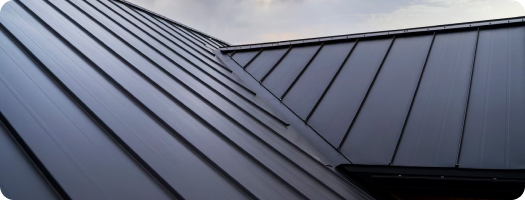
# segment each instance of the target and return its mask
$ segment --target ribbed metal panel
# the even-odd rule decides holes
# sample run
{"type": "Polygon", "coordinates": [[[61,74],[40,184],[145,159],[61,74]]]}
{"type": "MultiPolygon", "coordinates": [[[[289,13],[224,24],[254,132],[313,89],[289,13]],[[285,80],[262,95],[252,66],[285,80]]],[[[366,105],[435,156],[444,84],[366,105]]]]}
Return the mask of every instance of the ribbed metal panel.
{"type": "Polygon", "coordinates": [[[264,85],[274,94],[280,98],[290,86],[300,73],[305,67],[309,60],[315,53],[319,46],[306,46],[304,47],[293,47],[287,55],[282,60],[272,72],[271,74],[267,75],[267,78],[263,81],[263,85],[264,85]]]}
{"type": "Polygon", "coordinates": [[[320,98],[323,92],[335,75],[336,73],[355,44],[354,42],[347,42],[347,43],[325,44],[316,56],[307,67],[307,68],[302,75],[292,87],[283,99],[283,102],[287,105],[304,120],[312,110],[316,103],[320,98]],[[300,85],[297,88],[296,85],[300,85]]]}
{"type": "Polygon", "coordinates": [[[341,151],[351,160],[356,163],[365,164],[376,164],[385,165],[389,164],[394,152],[397,141],[400,136],[405,117],[408,113],[414,91],[416,89],[432,40],[432,36],[415,36],[417,37],[397,38],[396,39],[378,75],[361,107],[359,114],[354,120],[346,139],[342,144],[341,151]]]}
{"type": "Polygon", "coordinates": [[[324,137],[328,141],[334,146],[338,146],[349,127],[367,91],[370,86],[377,71],[387,51],[392,39],[385,39],[381,40],[360,41],[350,56],[339,74],[336,78],[317,108],[313,113],[308,123],[324,137]]]}
{"type": "MultiPolygon", "coordinates": [[[[29,158],[29,155],[34,156],[27,148],[27,144],[23,142],[17,132],[15,132],[12,126],[8,127],[7,120],[4,125],[3,121],[0,128],[0,184],[3,195],[9,199],[36,199],[49,200],[58,199],[58,196],[53,192],[53,188],[48,183],[44,177],[44,173],[49,173],[39,171],[40,168],[35,166],[40,163],[35,159],[29,158]]],[[[0,116],[2,121],[6,120],[4,116],[0,116]]]]}
{"type": "Polygon", "coordinates": [[[513,27],[490,30],[482,30],[479,34],[479,40],[473,75],[464,133],[459,163],[459,167],[472,168],[497,169],[525,169],[525,147],[520,143],[525,137],[525,93],[525,58],[521,55],[525,50],[525,27],[513,27]]]}
{"type": "Polygon", "coordinates": [[[246,68],[247,71],[254,76],[257,80],[261,81],[262,79],[272,68],[287,51],[287,49],[270,49],[268,50],[263,50],[259,56],[248,66],[246,68]]]}
{"type": "Polygon", "coordinates": [[[424,73],[409,117],[393,164],[397,165],[412,166],[445,167],[455,167],[456,159],[461,135],[469,86],[477,37],[477,31],[468,31],[466,32],[447,33],[437,35],[424,73]]]}
{"type": "Polygon", "coordinates": [[[426,28],[356,35],[334,39],[320,38],[306,40],[282,41],[278,44],[245,45],[221,48],[223,55],[236,49],[233,59],[238,62],[225,62],[230,69],[245,67],[240,63],[250,63],[247,71],[232,71],[250,74],[257,81],[263,81],[259,86],[250,85],[254,91],[266,90],[279,105],[273,104],[275,109],[286,115],[293,126],[302,128],[302,133],[326,156],[337,164],[381,165],[390,166],[495,169],[525,169],[524,151],[519,142],[525,138],[525,126],[521,122],[525,120],[524,79],[525,59],[521,55],[525,53],[525,29],[521,18],[467,23],[426,28]],[[260,56],[268,50],[286,52],[282,54],[260,56]],[[252,65],[265,61],[276,62],[268,71],[269,65],[252,65]],[[260,46],[273,46],[259,55],[260,46]],[[261,79],[258,70],[266,73],[261,79]],[[235,56],[250,54],[245,58],[235,56]],[[341,163],[338,156],[344,157],[341,163]]]}
{"type": "Polygon", "coordinates": [[[253,51],[240,52],[233,55],[232,58],[237,62],[244,68],[245,68],[248,63],[262,50],[251,50],[253,51]]]}
{"type": "MultiPolygon", "coordinates": [[[[226,67],[216,61],[211,51],[226,45],[220,41],[120,1],[100,0],[49,0],[17,0],[6,3],[0,13],[0,117],[1,159],[12,157],[13,162],[0,164],[0,177],[3,191],[12,198],[65,199],[372,199],[368,195],[327,167],[308,152],[316,151],[301,142],[300,134],[251,91],[226,67]],[[28,186],[32,192],[27,194],[28,186]]],[[[281,58],[286,50],[279,50],[279,55],[266,52],[262,56],[275,55],[281,58]]],[[[268,72],[277,59],[265,67],[268,72]]]]}

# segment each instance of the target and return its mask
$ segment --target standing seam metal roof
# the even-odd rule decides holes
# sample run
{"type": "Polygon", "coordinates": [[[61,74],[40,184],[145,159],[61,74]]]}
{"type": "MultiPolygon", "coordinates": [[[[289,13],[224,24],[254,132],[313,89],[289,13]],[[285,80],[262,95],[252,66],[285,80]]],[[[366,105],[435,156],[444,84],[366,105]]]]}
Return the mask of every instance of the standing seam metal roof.
{"type": "Polygon", "coordinates": [[[15,0],[4,5],[0,13],[0,110],[2,148],[7,148],[0,159],[13,159],[17,162],[0,162],[0,184],[4,193],[13,199],[217,199],[372,199],[368,195],[320,162],[321,158],[288,123],[284,121],[262,100],[256,97],[239,79],[207,53],[208,48],[224,46],[223,42],[122,1],[94,0],[81,1],[45,0],[15,0]]]}
{"type": "MultiPolygon", "coordinates": [[[[305,125],[306,132],[315,132],[316,136],[309,136],[309,141],[326,156],[341,154],[347,159],[335,164],[383,165],[389,166],[463,168],[470,169],[525,169],[524,150],[520,142],[525,138],[525,89],[525,60],[522,56],[525,52],[525,29],[523,17],[516,18],[412,29],[401,31],[388,31],[375,33],[278,42],[279,43],[245,45],[221,48],[223,61],[230,58],[235,62],[224,62],[237,74],[248,73],[283,106],[274,104],[275,108],[283,113],[290,112],[305,125]],[[270,52],[287,52],[263,57],[270,52]],[[234,66],[245,71],[233,70],[234,66]],[[235,54],[225,54],[235,50],[235,54]]],[[[252,84],[251,89],[258,93],[262,91],[252,84]]],[[[295,127],[302,126],[298,123],[290,123],[295,127]]]]}

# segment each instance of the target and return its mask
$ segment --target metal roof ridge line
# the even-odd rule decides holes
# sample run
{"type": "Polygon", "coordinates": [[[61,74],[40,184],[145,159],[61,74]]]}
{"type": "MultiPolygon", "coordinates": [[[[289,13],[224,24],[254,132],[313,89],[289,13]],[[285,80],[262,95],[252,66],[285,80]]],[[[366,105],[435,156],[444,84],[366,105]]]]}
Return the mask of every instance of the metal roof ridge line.
{"type": "Polygon", "coordinates": [[[182,23],[176,21],[164,16],[157,13],[149,10],[137,5],[132,3],[125,0],[113,0],[115,1],[119,1],[127,4],[137,8],[151,14],[157,15],[157,16],[162,18],[163,19],[179,25],[194,31],[207,36],[225,44],[231,46],[231,44],[217,38],[210,36],[210,35],[203,32],[190,27],[182,23]]]}
{"type": "Polygon", "coordinates": [[[237,45],[232,45],[228,47],[219,48],[222,51],[227,51],[240,48],[245,49],[257,48],[260,46],[280,46],[286,44],[278,44],[280,43],[287,42],[291,44],[299,43],[303,44],[310,43],[314,43],[322,41],[329,41],[345,40],[354,38],[358,38],[373,37],[390,35],[407,34],[423,32],[430,32],[444,30],[451,30],[469,28],[489,26],[504,24],[514,24],[525,23],[525,16],[520,16],[518,17],[505,18],[486,20],[446,24],[422,27],[417,27],[402,29],[387,30],[383,31],[367,32],[348,34],[316,37],[310,38],[295,39],[284,41],[280,41],[257,43],[237,45]]]}

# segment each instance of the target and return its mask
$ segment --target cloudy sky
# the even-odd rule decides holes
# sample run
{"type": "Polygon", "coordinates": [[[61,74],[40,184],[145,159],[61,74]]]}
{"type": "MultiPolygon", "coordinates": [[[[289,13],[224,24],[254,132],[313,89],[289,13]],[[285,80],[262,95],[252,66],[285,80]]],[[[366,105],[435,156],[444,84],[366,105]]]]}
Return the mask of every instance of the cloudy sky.
{"type": "Polygon", "coordinates": [[[240,44],[264,42],[364,32],[396,29],[452,23],[520,16],[525,16],[525,9],[515,0],[127,0],[233,44],[240,44]]]}

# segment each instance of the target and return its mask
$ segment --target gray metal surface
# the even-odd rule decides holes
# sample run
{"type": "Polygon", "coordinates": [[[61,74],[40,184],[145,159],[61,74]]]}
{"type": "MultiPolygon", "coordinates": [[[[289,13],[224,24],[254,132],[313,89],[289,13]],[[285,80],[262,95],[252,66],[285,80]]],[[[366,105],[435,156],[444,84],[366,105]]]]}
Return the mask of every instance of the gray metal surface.
{"type": "Polygon", "coordinates": [[[246,66],[260,51],[260,49],[256,50],[248,51],[244,52],[240,52],[236,53],[232,56],[235,60],[237,62],[243,67],[247,67],[246,66]]]}
{"type": "Polygon", "coordinates": [[[271,69],[279,60],[282,56],[286,53],[287,49],[270,49],[268,50],[263,50],[260,54],[250,65],[246,67],[246,70],[255,78],[260,81],[271,69]]]}
{"type": "Polygon", "coordinates": [[[167,22],[177,25],[189,30],[195,34],[198,34],[223,47],[230,46],[230,44],[224,41],[197,30],[172,19],[166,17],[154,12],[148,10],[140,6],[127,1],[121,0],[117,0],[122,3],[130,6],[138,10],[148,13],[148,14],[167,22]]]}
{"type": "Polygon", "coordinates": [[[422,71],[428,51],[432,41],[432,36],[415,36],[417,37],[396,38],[392,47],[363,105],[358,116],[354,119],[354,123],[350,130],[346,139],[341,146],[341,151],[351,160],[357,163],[368,164],[375,164],[384,165],[389,164],[391,157],[393,156],[396,144],[401,133],[403,124],[411,102],[412,97],[422,71]]]}
{"type": "Polygon", "coordinates": [[[59,199],[41,173],[28,157],[20,145],[16,142],[15,137],[16,133],[11,133],[4,124],[0,122],[0,185],[1,193],[9,199],[37,199],[48,200],[59,199]]]}
{"type": "Polygon", "coordinates": [[[272,73],[267,76],[263,83],[270,91],[278,97],[282,97],[282,96],[299,74],[305,67],[309,60],[315,53],[320,46],[305,46],[303,47],[293,47],[287,55],[276,67],[272,73]]]}
{"type": "MultiPolygon", "coordinates": [[[[1,47],[6,54],[2,60],[8,61],[10,57],[12,62],[2,66],[2,112],[10,123],[26,141],[40,159],[65,190],[78,191],[69,195],[74,199],[90,199],[99,197],[106,198],[131,198],[139,196],[144,198],[151,196],[162,199],[169,199],[168,195],[156,185],[155,181],[149,176],[112,141],[110,137],[76,105],[60,88],[11,41],[7,36],[3,34],[1,47]],[[119,186],[119,179],[134,182],[130,192],[119,186]],[[106,191],[100,190],[99,187],[106,188],[106,191]]],[[[48,40],[28,23],[24,17],[31,17],[15,4],[9,4],[3,7],[0,17],[3,25],[19,36],[21,42],[27,41],[27,48],[36,55],[42,55],[40,58],[43,63],[66,61],[59,58],[58,50],[52,42],[48,40]],[[42,44],[35,43],[29,44],[30,38],[24,34],[30,35],[32,39],[42,42],[42,44]],[[46,56],[45,52],[55,52],[54,56],[46,56]]],[[[49,65],[64,72],[64,65],[57,64],[49,65]]]]}
{"type": "MultiPolygon", "coordinates": [[[[290,121],[293,126],[300,127],[302,134],[335,164],[386,165],[417,167],[449,167],[487,169],[525,169],[525,151],[520,142],[525,139],[525,76],[525,59],[521,55],[525,53],[525,31],[523,17],[481,21],[420,28],[276,42],[272,43],[244,45],[220,48],[222,56],[232,52],[239,54],[266,48],[289,52],[281,56],[277,55],[264,60],[279,60],[264,76],[260,85],[247,84],[253,91],[261,91],[260,87],[272,94],[265,98],[290,121]],[[339,69],[334,69],[348,49],[324,53],[327,47],[346,44],[356,40],[357,44],[339,69]],[[344,156],[342,163],[335,154],[344,156]],[[327,144],[332,148],[327,148],[323,143],[327,144]]],[[[239,68],[236,63],[226,63],[230,69],[239,68]]],[[[241,77],[245,71],[232,70],[241,77]]],[[[261,81],[258,75],[254,81],[261,81]]]]}
{"type": "MultiPolygon", "coordinates": [[[[524,87],[525,59],[520,55],[525,53],[525,29],[518,20],[510,19],[505,24],[500,20],[468,23],[477,26],[458,26],[451,28],[397,33],[390,37],[368,34],[367,39],[360,38],[352,50],[346,47],[354,40],[323,41],[321,37],[310,44],[284,42],[279,46],[271,46],[272,50],[290,51],[283,56],[278,55],[264,60],[280,60],[264,77],[261,86],[272,94],[273,98],[284,106],[273,106],[283,113],[290,112],[298,120],[303,122],[302,133],[315,132],[319,137],[308,136],[309,141],[320,149],[321,154],[333,159],[336,164],[391,165],[415,167],[448,167],[498,169],[525,169],[524,150],[519,142],[525,139],[525,114],[524,87]],[[347,162],[338,162],[333,153],[341,153],[347,162]],[[321,143],[328,143],[332,148],[327,150],[321,143]],[[339,45],[341,49],[325,51],[339,45]]],[[[255,56],[255,48],[236,49],[235,55],[251,51],[255,56]]],[[[227,64],[231,70],[239,66],[227,64]]]]}
{"type": "Polygon", "coordinates": [[[464,32],[446,33],[437,35],[424,73],[408,120],[393,164],[405,166],[455,167],[458,149],[462,130],[466,104],[477,38],[477,31],[468,31],[464,32]]]}
{"type": "Polygon", "coordinates": [[[359,41],[355,49],[350,56],[332,85],[328,90],[325,96],[309,120],[308,123],[333,146],[338,146],[349,127],[367,91],[370,86],[377,71],[387,51],[392,39],[359,41]]]}
{"type": "Polygon", "coordinates": [[[466,121],[460,156],[459,166],[467,168],[502,169],[525,169],[525,148],[521,143],[525,138],[525,91],[525,59],[522,55],[525,50],[525,27],[512,27],[506,28],[480,31],[479,40],[473,75],[466,121]]]}
{"type": "Polygon", "coordinates": [[[14,198],[26,195],[40,195],[44,199],[309,199],[371,199],[368,195],[330,169],[294,142],[301,140],[297,132],[273,112],[271,108],[249,90],[225,68],[202,52],[203,48],[222,46],[219,41],[175,24],[119,1],[97,0],[79,1],[43,0],[20,0],[7,3],[0,13],[0,109],[2,126],[0,132],[6,151],[2,151],[0,160],[12,155],[17,161],[11,164],[0,164],[1,187],[14,198]],[[33,194],[21,194],[24,182],[31,181],[33,194]],[[23,178],[14,180],[13,176],[24,172],[23,178]],[[19,134],[20,140],[8,139],[19,134]],[[22,141],[26,146],[15,146],[22,141]]]}
{"type": "Polygon", "coordinates": [[[327,44],[326,43],[320,51],[307,67],[307,68],[283,99],[283,102],[288,105],[293,111],[303,119],[305,119],[312,110],[316,103],[320,98],[323,92],[335,75],[339,68],[343,63],[355,43],[356,42],[347,42],[343,43],[327,44]]]}

